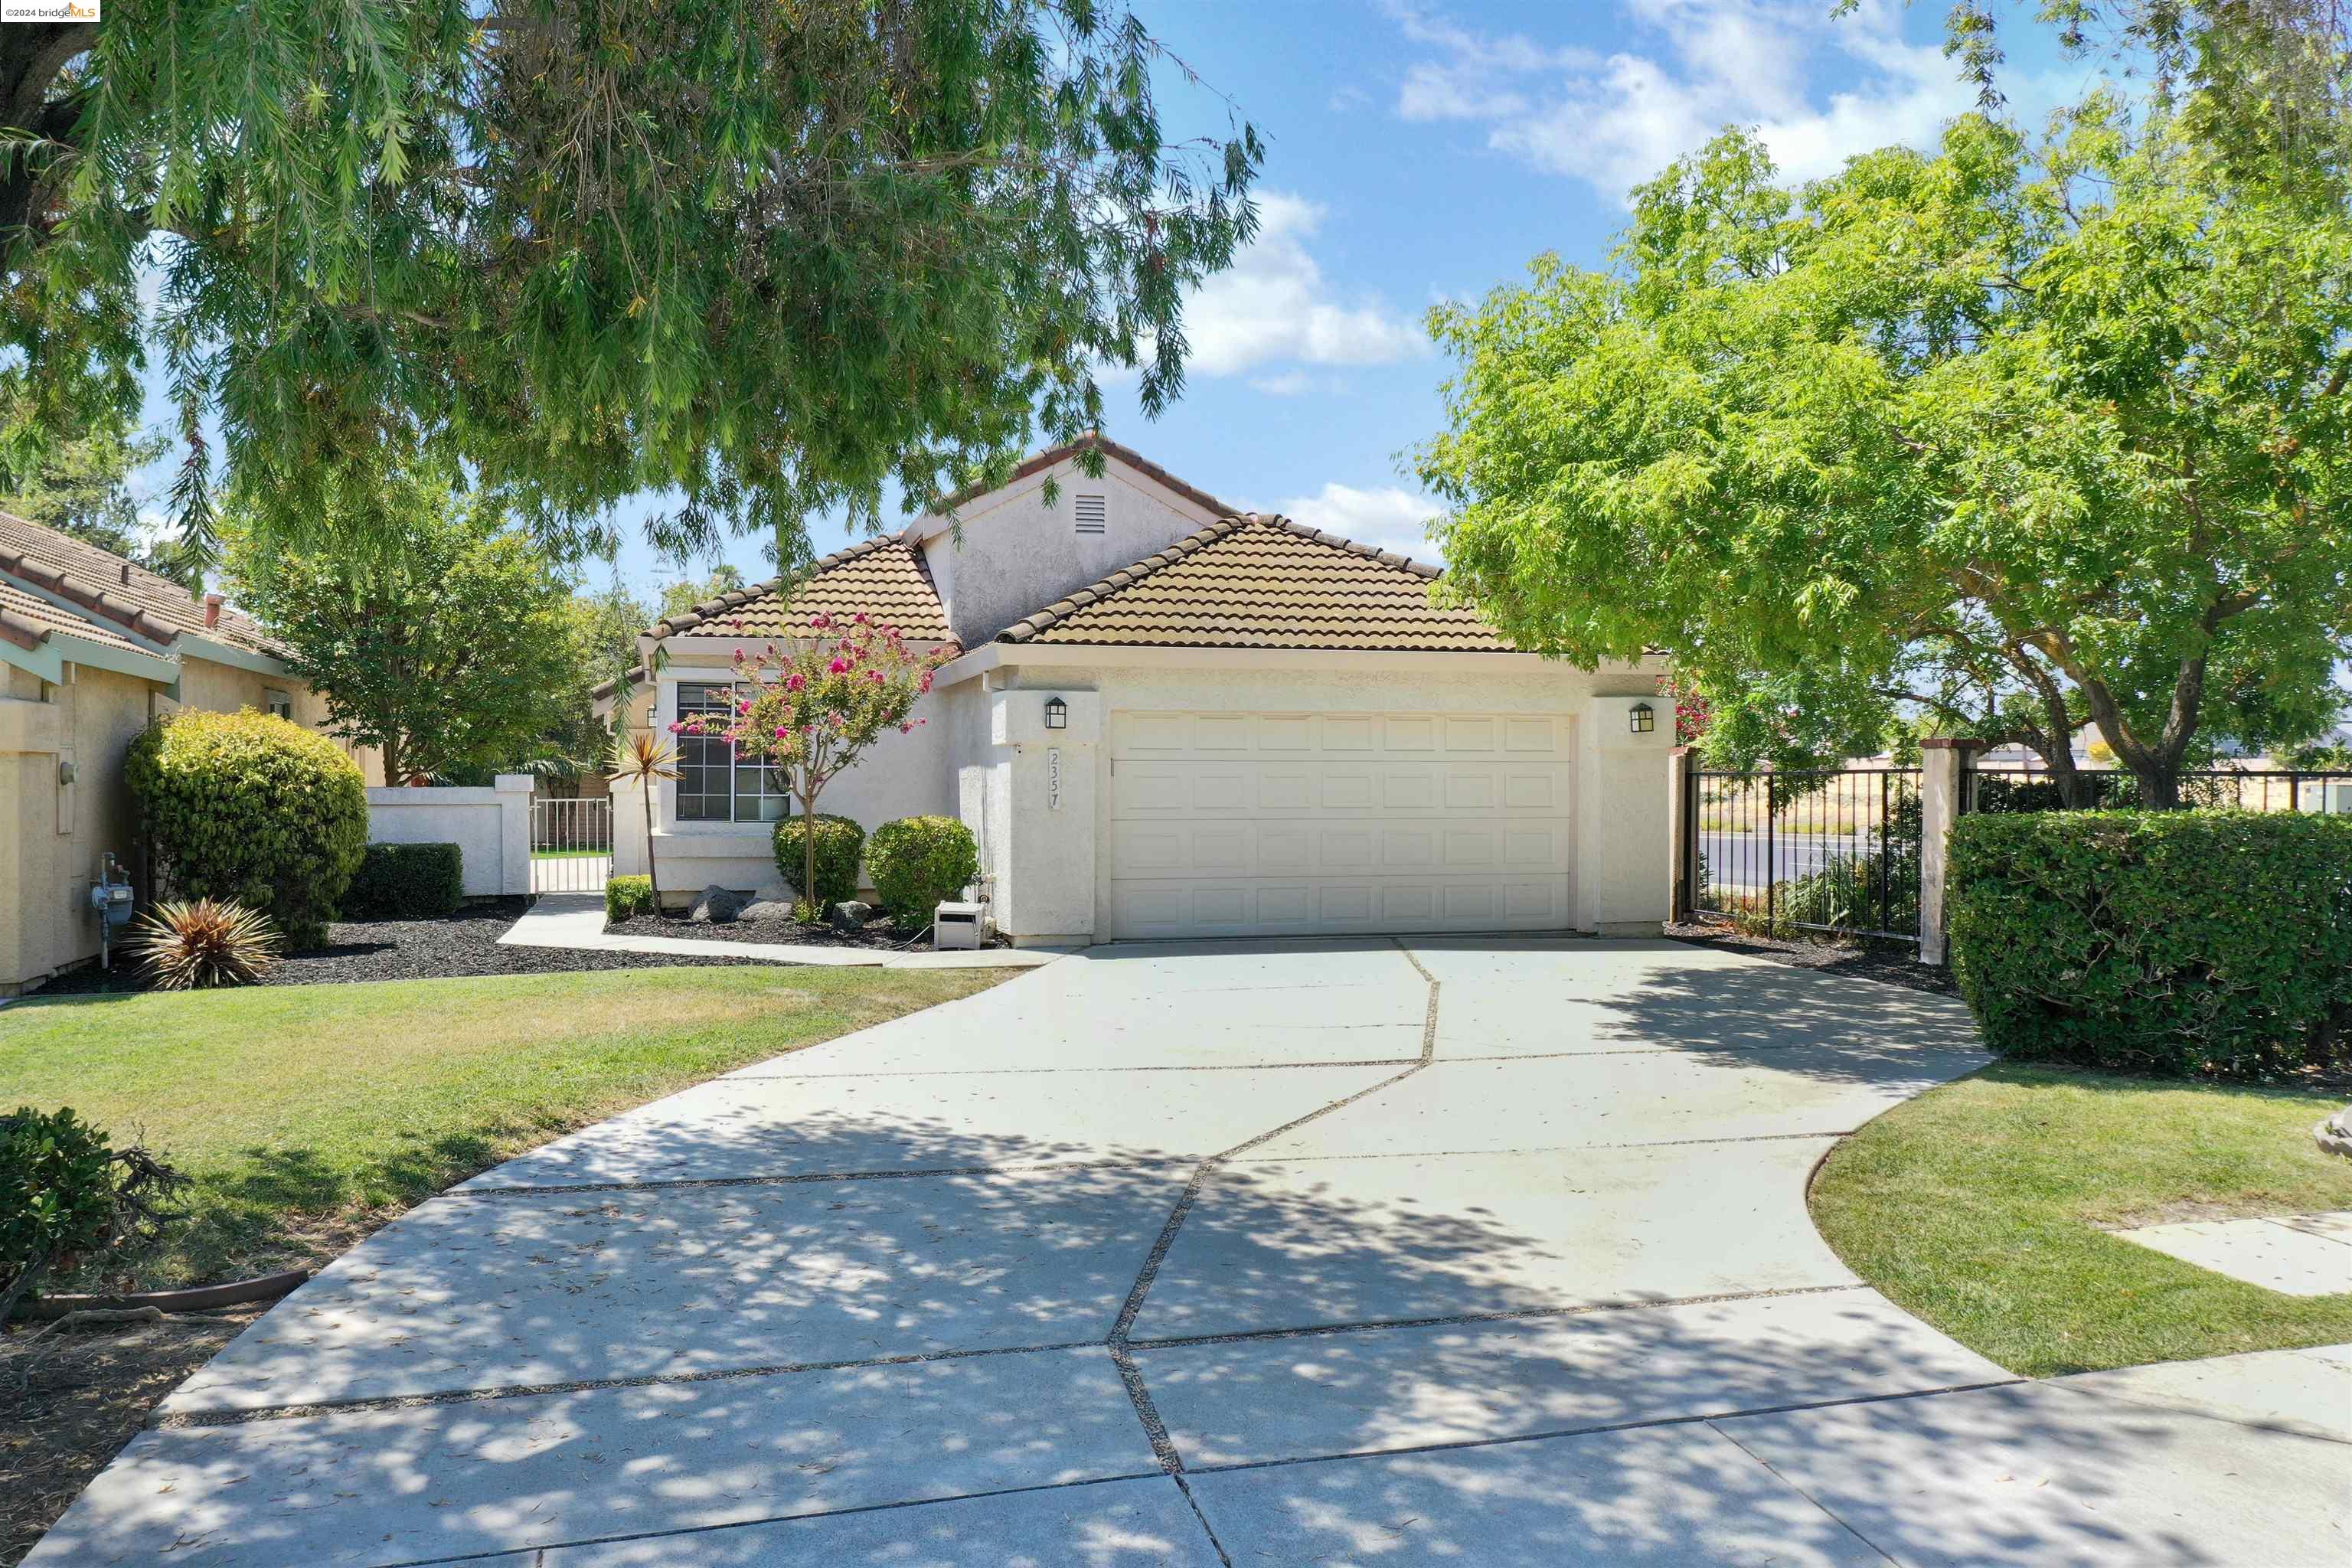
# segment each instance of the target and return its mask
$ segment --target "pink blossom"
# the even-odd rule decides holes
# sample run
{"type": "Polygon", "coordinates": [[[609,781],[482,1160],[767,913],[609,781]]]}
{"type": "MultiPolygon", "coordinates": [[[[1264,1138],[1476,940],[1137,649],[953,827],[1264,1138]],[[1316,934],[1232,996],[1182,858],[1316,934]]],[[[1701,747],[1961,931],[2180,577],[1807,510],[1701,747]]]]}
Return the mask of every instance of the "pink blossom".
{"type": "Polygon", "coordinates": [[[910,722],[903,722],[898,727],[902,734],[910,733],[914,725],[910,722]]]}
{"type": "Polygon", "coordinates": [[[812,627],[820,630],[829,628],[833,623],[827,615],[820,612],[811,616],[809,623],[812,627]]]}
{"type": "Polygon", "coordinates": [[[867,624],[868,618],[865,613],[860,612],[854,615],[853,619],[856,624],[862,625],[867,624]]]}
{"type": "Polygon", "coordinates": [[[796,671],[789,676],[785,683],[787,690],[797,693],[804,689],[806,684],[805,678],[796,671]]]}
{"type": "Polygon", "coordinates": [[[829,672],[835,674],[845,673],[848,668],[847,664],[843,658],[835,658],[828,666],[829,672]]]}
{"type": "Polygon", "coordinates": [[[787,728],[783,726],[777,726],[774,731],[774,737],[780,740],[786,738],[788,733],[787,728]]]}
{"type": "Polygon", "coordinates": [[[668,731],[674,734],[682,732],[683,727],[682,722],[672,722],[668,727],[668,731]]]}

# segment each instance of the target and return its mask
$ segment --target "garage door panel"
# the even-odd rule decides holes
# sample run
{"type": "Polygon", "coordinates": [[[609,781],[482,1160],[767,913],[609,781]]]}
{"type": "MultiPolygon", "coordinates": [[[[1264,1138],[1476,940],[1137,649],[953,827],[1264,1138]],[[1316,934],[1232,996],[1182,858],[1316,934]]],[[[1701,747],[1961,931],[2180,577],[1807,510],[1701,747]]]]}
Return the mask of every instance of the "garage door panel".
{"type": "Polygon", "coordinates": [[[1112,716],[1110,931],[1118,936],[1167,937],[1562,927],[1569,919],[1573,870],[1570,812],[1574,731],[1569,720],[1543,714],[1193,714],[1122,711],[1112,716]]]}

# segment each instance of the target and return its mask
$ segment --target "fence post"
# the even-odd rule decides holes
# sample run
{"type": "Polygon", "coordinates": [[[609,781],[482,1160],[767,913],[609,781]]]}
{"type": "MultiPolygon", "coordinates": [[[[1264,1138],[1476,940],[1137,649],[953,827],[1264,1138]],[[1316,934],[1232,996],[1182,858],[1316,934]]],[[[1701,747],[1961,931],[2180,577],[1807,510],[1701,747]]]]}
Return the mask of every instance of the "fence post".
{"type": "Polygon", "coordinates": [[[537,780],[530,774],[500,774],[494,776],[494,788],[499,811],[500,877],[501,892],[509,895],[531,892],[531,805],[537,780]]]}
{"type": "Polygon", "coordinates": [[[1692,847],[1696,826],[1694,793],[1696,747],[1685,744],[1673,747],[1668,753],[1667,786],[1669,796],[1668,869],[1671,918],[1679,921],[1688,917],[1695,904],[1695,890],[1692,886],[1692,847]]]}
{"type": "Polygon", "coordinates": [[[1947,960],[1946,898],[1948,838],[1953,824],[1966,808],[1967,774],[1974,754],[1983,743],[1972,739],[1932,738],[1922,741],[1920,907],[1919,963],[1942,965],[1947,960]]]}

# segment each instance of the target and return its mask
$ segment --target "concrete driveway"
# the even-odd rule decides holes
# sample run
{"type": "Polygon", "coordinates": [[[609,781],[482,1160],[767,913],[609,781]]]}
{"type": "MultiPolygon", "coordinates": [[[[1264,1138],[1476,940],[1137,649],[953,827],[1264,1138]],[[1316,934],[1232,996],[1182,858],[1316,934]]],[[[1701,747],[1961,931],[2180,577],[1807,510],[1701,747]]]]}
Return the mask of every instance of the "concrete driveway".
{"type": "Polygon", "coordinates": [[[34,1564],[402,1564],[499,1555],[530,1566],[886,1564],[911,1568],[1642,1564],[2339,1563],[2352,1436],[2328,1411],[2352,1361],[2316,1352],[2239,1380],[2021,1384],[1862,1288],[1808,1224],[1803,1182],[1839,1133],[1984,1059],[1957,1004],[1672,943],[1462,939],[1097,948],[967,999],[739,1072],[545,1146],[416,1209],[286,1300],[184,1386],[29,1559],[34,1564]]]}

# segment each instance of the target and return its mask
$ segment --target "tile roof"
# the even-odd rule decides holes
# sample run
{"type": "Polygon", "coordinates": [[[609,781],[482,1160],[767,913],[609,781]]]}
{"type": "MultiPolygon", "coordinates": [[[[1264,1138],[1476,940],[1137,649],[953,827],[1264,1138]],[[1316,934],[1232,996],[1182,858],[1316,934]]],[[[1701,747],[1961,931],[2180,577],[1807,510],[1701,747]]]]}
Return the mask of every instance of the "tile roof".
{"type": "Polygon", "coordinates": [[[61,608],[5,581],[0,581],[0,638],[29,650],[40,647],[51,634],[61,634],[117,650],[148,651],[111,628],[110,624],[99,618],[95,612],[79,613],[61,608]]]}
{"type": "Polygon", "coordinates": [[[1253,513],[1226,518],[1003,630],[998,641],[1138,646],[1342,650],[1508,652],[1512,646],[1467,607],[1434,605],[1428,590],[1441,569],[1281,518],[1253,513]]]}
{"type": "Polygon", "coordinates": [[[862,542],[819,560],[786,595],[782,578],[734,591],[654,624],[647,634],[658,638],[694,631],[711,636],[779,637],[808,635],[808,617],[820,611],[836,616],[862,612],[896,626],[907,638],[923,641],[946,641],[951,637],[943,606],[919,550],[898,538],[887,537],[862,542]]]}
{"type": "Polygon", "coordinates": [[[0,510],[0,570],[95,613],[103,621],[147,641],[166,644],[184,632],[274,657],[278,650],[260,626],[236,610],[224,606],[214,627],[204,626],[205,607],[184,585],[58,531],[0,510]]]}
{"type": "Polygon", "coordinates": [[[1142,473],[1174,492],[1219,515],[1233,515],[1239,510],[1181,479],[1129,447],[1093,430],[1076,439],[1042,451],[1017,465],[1003,480],[993,483],[983,481],[958,491],[941,500],[929,515],[942,516],[973,500],[1042,471],[1092,447],[1142,473]]]}

